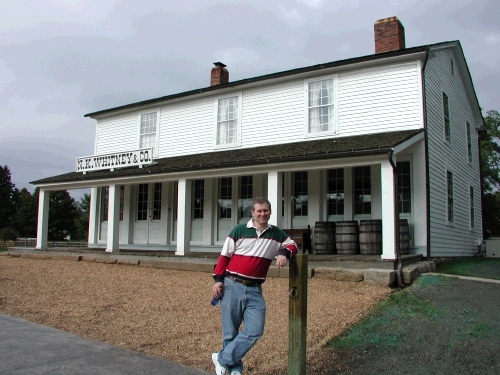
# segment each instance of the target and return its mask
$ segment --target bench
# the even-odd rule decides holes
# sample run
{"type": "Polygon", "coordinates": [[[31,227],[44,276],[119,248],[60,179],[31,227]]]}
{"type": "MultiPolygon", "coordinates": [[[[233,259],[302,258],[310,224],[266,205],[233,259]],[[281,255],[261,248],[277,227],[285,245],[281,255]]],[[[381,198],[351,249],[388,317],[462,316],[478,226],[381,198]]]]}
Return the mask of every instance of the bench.
{"type": "Polygon", "coordinates": [[[307,250],[312,255],[311,234],[311,230],[309,224],[307,228],[297,229],[283,229],[284,232],[297,244],[298,248],[302,248],[302,253],[305,254],[307,250]]]}

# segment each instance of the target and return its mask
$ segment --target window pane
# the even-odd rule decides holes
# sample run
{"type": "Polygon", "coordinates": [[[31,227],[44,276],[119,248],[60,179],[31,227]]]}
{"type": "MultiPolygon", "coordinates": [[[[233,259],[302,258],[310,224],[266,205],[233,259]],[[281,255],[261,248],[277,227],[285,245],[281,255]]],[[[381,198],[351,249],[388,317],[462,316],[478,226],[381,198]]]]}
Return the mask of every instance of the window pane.
{"type": "Polygon", "coordinates": [[[308,172],[293,172],[293,178],[294,180],[293,185],[294,189],[293,194],[294,208],[293,206],[294,217],[301,216],[308,216],[308,172]]]}
{"type": "Polygon", "coordinates": [[[333,129],[333,81],[332,79],[314,82],[310,82],[308,86],[308,101],[309,123],[308,125],[310,133],[326,131],[333,129]]]}
{"type": "Polygon", "coordinates": [[[148,210],[148,184],[140,184],[138,187],[137,209],[137,219],[138,221],[142,221],[147,220],[148,210]]]}
{"type": "Polygon", "coordinates": [[[251,218],[251,204],[253,196],[253,176],[241,176],[240,179],[240,195],[238,201],[238,209],[240,218],[251,218]]]}
{"type": "Polygon", "coordinates": [[[232,178],[219,178],[219,184],[218,211],[220,219],[227,218],[231,218],[232,198],[232,178]]]}
{"type": "Polygon", "coordinates": [[[238,113],[238,97],[230,97],[232,98],[219,99],[218,102],[217,127],[217,145],[237,143],[238,113]]]}
{"type": "Polygon", "coordinates": [[[199,219],[203,218],[204,212],[203,213],[204,203],[204,180],[195,180],[194,182],[193,197],[193,218],[195,219],[199,219]]]}
{"type": "Polygon", "coordinates": [[[364,167],[358,167],[354,168],[354,210],[355,214],[371,214],[371,182],[370,169],[369,165],[364,167]]]}
{"type": "Polygon", "coordinates": [[[453,222],[454,218],[454,211],[453,184],[453,175],[451,172],[447,172],[447,192],[448,198],[447,217],[449,222],[453,222]]]}
{"type": "Polygon", "coordinates": [[[156,111],[151,113],[143,114],[141,115],[140,136],[140,148],[145,148],[154,147],[156,138],[157,119],[157,115],[156,111]]]}
{"type": "Polygon", "coordinates": [[[411,213],[411,187],[410,164],[409,160],[402,162],[397,162],[398,180],[399,209],[399,213],[411,213]]]}
{"type": "Polygon", "coordinates": [[[155,183],[154,186],[154,192],[153,213],[153,220],[161,220],[161,205],[162,187],[162,183],[155,183]]]}
{"type": "Polygon", "coordinates": [[[328,215],[344,215],[344,171],[343,167],[338,169],[332,169],[328,171],[328,180],[327,199],[328,215]]]}

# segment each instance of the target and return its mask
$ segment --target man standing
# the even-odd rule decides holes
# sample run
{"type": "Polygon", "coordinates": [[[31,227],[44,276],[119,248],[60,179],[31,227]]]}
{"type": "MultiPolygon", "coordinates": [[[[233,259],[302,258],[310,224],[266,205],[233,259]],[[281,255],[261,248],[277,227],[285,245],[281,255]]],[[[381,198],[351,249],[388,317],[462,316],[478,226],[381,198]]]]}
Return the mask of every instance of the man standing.
{"type": "Polygon", "coordinates": [[[281,229],[268,223],[271,213],[271,203],[265,198],[260,197],[252,200],[251,209],[252,219],[246,224],[239,224],[234,227],[225,242],[213,274],[215,282],[212,289],[212,298],[218,298],[222,296],[220,306],[222,329],[222,350],[212,355],[216,375],[241,375],[243,368],[242,359],[262,335],[264,330],[266,306],[262,294],[261,284],[265,281],[272,259],[276,256],[276,266],[281,267],[285,266],[289,258],[297,252],[297,245],[281,229]],[[244,321],[244,326],[240,333],[239,328],[244,321]]]}

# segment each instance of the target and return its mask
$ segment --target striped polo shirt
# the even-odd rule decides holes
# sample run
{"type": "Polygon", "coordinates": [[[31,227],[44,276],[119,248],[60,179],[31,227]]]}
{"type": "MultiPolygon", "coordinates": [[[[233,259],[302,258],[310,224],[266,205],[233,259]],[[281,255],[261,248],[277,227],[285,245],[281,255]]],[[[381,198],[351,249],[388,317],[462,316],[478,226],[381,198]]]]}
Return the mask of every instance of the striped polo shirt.
{"type": "Polygon", "coordinates": [[[276,255],[283,255],[289,258],[297,252],[297,244],[291,239],[278,227],[268,224],[267,228],[261,232],[254,226],[251,219],[247,224],[240,224],[235,226],[226,239],[220,256],[214,270],[213,277],[216,282],[222,282],[227,274],[228,275],[251,281],[265,281],[267,273],[272,261],[276,255]]]}

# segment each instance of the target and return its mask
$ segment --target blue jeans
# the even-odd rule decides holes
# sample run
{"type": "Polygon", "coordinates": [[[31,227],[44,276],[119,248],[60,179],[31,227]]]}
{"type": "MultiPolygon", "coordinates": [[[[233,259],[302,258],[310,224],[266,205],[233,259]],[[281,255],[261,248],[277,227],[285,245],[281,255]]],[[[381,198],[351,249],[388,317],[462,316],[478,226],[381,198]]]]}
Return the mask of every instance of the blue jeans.
{"type": "Polygon", "coordinates": [[[243,368],[242,359],[262,335],[264,331],[266,308],[261,286],[245,286],[225,277],[224,284],[224,294],[221,300],[220,306],[222,327],[222,349],[218,355],[218,360],[220,364],[228,368],[243,368]],[[239,332],[240,324],[244,323],[243,329],[239,332]]]}

